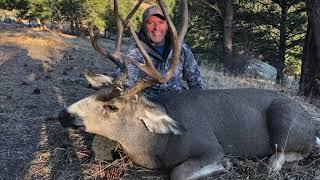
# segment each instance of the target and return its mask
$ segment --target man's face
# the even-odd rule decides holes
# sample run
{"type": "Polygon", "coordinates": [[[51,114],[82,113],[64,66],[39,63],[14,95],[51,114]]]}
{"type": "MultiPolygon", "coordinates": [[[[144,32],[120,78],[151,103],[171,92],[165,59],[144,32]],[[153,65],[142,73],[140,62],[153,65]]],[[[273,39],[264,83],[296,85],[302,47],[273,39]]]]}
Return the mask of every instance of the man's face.
{"type": "Polygon", "coordinates": [[[162,20],[162,19],[156,16],[150,16],[146,21],[146,30],[148,38],[152,41],[151,42],[155,44],[156,45],[163,45],[165,41],[165,38],[168,28],[166,20],[162,20]]]}

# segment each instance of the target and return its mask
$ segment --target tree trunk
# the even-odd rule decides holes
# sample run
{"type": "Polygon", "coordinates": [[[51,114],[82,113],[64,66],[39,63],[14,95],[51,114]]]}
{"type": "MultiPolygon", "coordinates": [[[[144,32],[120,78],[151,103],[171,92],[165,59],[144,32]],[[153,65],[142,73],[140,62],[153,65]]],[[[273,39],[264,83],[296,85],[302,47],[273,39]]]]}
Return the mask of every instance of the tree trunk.
{"type": "Polygon", "coordinates": [[[71,17],[70,22],[70,26],[71,34],[73,34],[74,36],[75,32],[75,28],[74,21],[73,17],[71,17]]]}
{"type": "Polygon", "coordinates": [[[62,24],[62,14],[61,16],[60,11],[57,11],[57,29],[60,33],[63,29],[62,24]]]}
{"type": "Polygon", "coordinates": [[[76,35],[80,35],[80,30],[79,19],[77,18],[76,17],[74,23],[75,21],[75,31],[76,35]]]}
{"type": "Polygon", "coordinates": [[[56,20],[56,24],[55,23],[54,21],[53,22],[53,26],[54,24],[57,26],[55,28],[53,28],[59,32],[63,31],[62,30],[62,16],[60,11],[56,4],[53,4],[52,7],[53,11],[52,9],[53,13],[54,11],[53,16],[54,16],[53,19],[54,20],[55,19],[56,20]]]}
{"type": "Polygon", "coordinates": [[[303,55],[303,62],[300,83],[300,93],[304,95],[319,99],[320,95],[320,33],[319,35],[320,29],[320,0],[306,0],[307,11],[308,15],[308,26],[305,45],[303,55]]]}
{"type": "Polygon", "coordinates": [[[54,21],[53,14],[50,19],[51,26],[50,29],[53,30],[54,30],[54,21]]]}
{"type": "Polygon", "coordinates": [[[284,73],[285,61],[286,43],[286,39],[287,31],[286,27],[287,19],[287,8],[286,1],[284,0],[282,0],[281,5],[281,12],[280,31],[280,39],[278,53],[277,70],[276,83],[282,85],[283,87],[284,83],[284,73]]]}
{"type": "Polygon", "coordinates": [[[230,58],[232,55],[233,50],[232,49],[232,30],[233,24],[232,26],[233,20],[233,1],[231,0],[225,0],[225,7],[224,24],[224,55],[226,58],[230,58]]]}

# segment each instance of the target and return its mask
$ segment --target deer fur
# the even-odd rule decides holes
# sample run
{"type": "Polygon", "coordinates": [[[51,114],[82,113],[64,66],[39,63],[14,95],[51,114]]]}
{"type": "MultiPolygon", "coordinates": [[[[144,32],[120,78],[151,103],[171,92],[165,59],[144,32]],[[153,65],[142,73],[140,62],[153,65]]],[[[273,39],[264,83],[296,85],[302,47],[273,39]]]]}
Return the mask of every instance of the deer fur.
{"type": "Polygon", "coordinates": [[[111,97],[113,87],[107,87],[88,97],[76,102],[60,113],[59,120],[64,127],[76,127],[88,132],[103,136],[120,143],[123,149],[133,162],[141,166],[152,169],[171,169],[171,179],[196,179],[227,170],[229,165],[228,160],[223,156],[228,155],[251,158],[271,156],[269,163],[270,172],[277,173],[285,162],[300,160],[308,156],[316,140],[314,124],[310,115],[299,104],[287,97],[275,91],[256,89],[195,90],[188,90],[181,92],[173,92],[164,96],[157,102],[148,101],[142,94],[128,97],[124,96],[111,97]]]}

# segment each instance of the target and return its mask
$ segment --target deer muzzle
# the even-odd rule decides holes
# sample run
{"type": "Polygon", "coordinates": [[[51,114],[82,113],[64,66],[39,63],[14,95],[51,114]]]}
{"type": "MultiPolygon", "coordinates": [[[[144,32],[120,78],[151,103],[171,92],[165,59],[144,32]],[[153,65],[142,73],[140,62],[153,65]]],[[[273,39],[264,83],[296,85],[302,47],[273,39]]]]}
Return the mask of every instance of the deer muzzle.
{"type": "Polygon", "coordinates": [[[70,127],[73,128],[78,128],[83,127],[83,125],[78,123],[76,123],[76,116],[73,115],[66,110],[68,109],[64,109],[59,113],[58,118],[62,126],[66,128],[70,127]]]}

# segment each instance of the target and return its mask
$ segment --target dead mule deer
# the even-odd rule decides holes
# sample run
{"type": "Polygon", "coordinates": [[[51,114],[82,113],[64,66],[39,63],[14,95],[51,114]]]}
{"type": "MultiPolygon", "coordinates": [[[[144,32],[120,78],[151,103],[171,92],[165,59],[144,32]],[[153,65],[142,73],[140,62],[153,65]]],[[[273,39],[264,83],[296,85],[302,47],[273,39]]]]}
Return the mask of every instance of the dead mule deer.
{"type": "MultiPolygon", "coordinates": [[[[164,96],[157,103],[151,102],[138,92],[156,82],[165,83],[170,79],[176,66],[179,62],[180,49],[187,26],[187,4],[186,0],[182,2],[184,12],[181,31],[178,36],[165,8],[164,10],[162,0],[158,1],[169,24],[173,48],[173,58],[172,65],[169,71],[163,75],[156,70],[147,54],[143,49],[132,28],[131,32],[145,59],[145,64],[141,64],[126,58],[155,80],[150,81],[142,80],[133,87],[123,90],[122,82],[125,72],[110,85],[94,94],[71,105],[60,113],[59,120],[63,126],[80,128],[87,132],[98,134],[104,136],[120,143],[123,149],[133,162],[141,166],[152,169],[162,168],[171,170],[171,179],[175,180],[196,179],[226,170],[229,162],[223,157],[227,155],[240,156],[249,158],[271,156],[269,161],[270,171],[278,172],[286,161],[300,160],[308,156],[315,141],[315,129],[310,116],[299,104],[277,92],[259,89],[200,90],[188,90],[181,92],[173,92],[164,96]]],[[[115,53],[109,53],[99,46],[91,24],[91,40],[95,49],[118,65],[124,70],[125,68],[120,50],[121,33],[129,18],[125,21],[121,21],[117,14],[117,5],[115,0],[115,9],[118,28],[116,48],[115,53]]],[[[86,76],[95,78],[88,72],[86,76]]],[[[141,4],[141,0],[134,10],[141,4]]]]}

